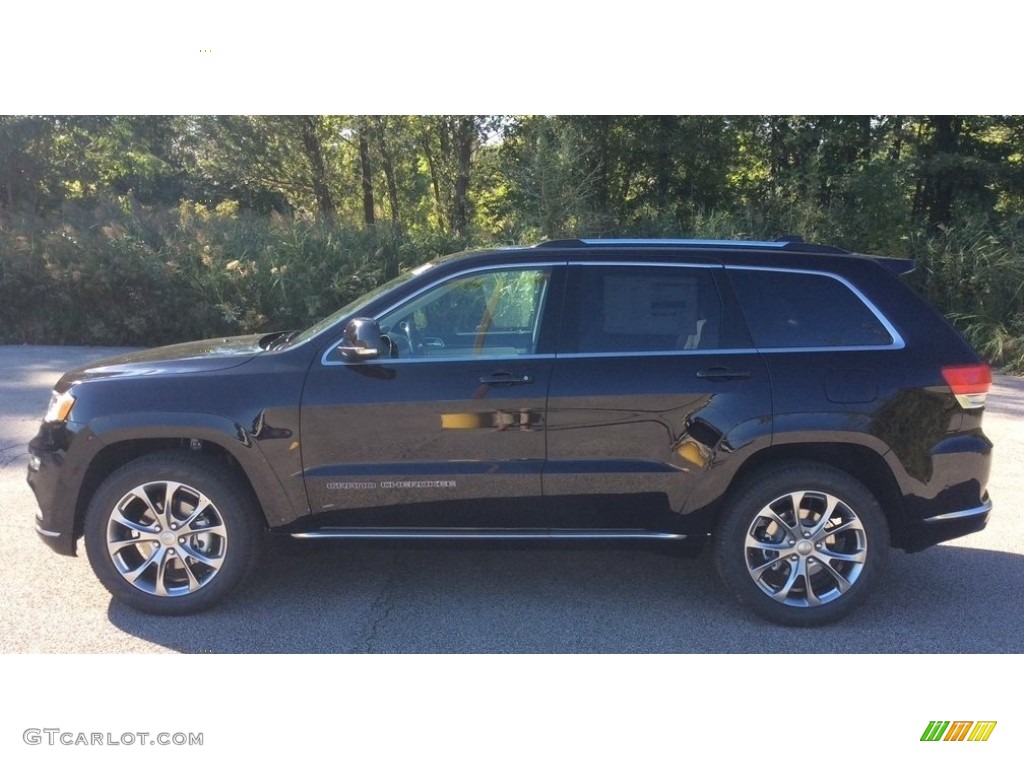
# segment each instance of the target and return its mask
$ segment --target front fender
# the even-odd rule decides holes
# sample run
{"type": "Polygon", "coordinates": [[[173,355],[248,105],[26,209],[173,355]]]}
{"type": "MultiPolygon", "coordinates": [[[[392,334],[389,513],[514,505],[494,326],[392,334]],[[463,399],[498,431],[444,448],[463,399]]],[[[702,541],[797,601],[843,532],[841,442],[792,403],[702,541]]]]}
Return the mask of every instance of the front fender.
{"type": "MultiPolygon", "coordinates": [[[[179,412],[154,413],[115,415],[96,418],[79,437],[98,444],[90,452],[93,459],[102,449],[131,441],[145,441],[175,439],[189,440],[195,439],[212,444],[224,450],[238,463],[251,485],[264,512],[268,525],[274,527],[292,522],[308,512],[301,477],[301,464],[298,441],[294,440],[283,450],[294,454],[293,468],[299,468],[292,475],[282,478],[264,453],[262,444],[267,438],[259,430],[215,414],[179,412]],[[286,484],[294,486],[289,493],[286,484]]],[[[276,439],[288,440],[293,436],[289,433],[276,439]]]]}

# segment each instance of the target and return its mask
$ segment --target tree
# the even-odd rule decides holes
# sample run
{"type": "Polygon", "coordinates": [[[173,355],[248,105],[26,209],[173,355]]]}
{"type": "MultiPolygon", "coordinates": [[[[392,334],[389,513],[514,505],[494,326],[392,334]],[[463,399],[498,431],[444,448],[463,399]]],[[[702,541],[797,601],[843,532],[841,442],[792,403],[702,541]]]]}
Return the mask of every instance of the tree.
{"type": "Polygon", "coordinates": [[[302,141],[302,146],[310,171],[310,179],[320,214],[328,223],[333,223],[335,216],[335,206],[329,183],[324,157],[323,146],[319,134],[323,124],[319,118],[307,115],[297,118],[298,125],[302,141]]]}
{"type": "Polygon", "coordinates": [[[1021,191],[1019,170],[1014,172],[1014,157],[1020,158],[1019,146],[1010,138],[1020,133],[1020,118],[1001,116],[970,116],[936,115],[921,119],[915,134],[918,158],[917,181],[914,198],[914,214],[924,218],[931,232],[944,230],[954,225],[959,215],[991,215],[1000,198],[1021,191]]]}
{"type": "Polygon", "coordinates": [[[19,208],[44,213],[71,199],[84,200],[93,199],[103,192],[121,195],[128,194],[145,203],[176,203],[185,192],[185,171],[179,138],[185,121],[181,118],[158,116],[20,116],[0,118],[0,205],[9,209],[19,208]]]}
{"type": "Polygon", "coordinates": [[[231,197],[256,210],[306,210],[317,214],[327,222],[333,222],[337,216],[339,201],[349,198],[354,186],[345,180],[352,162],[344,148],[344,125],[336,118],[320,116],[221,116],[197,119],[194,124],[193,173],[198,187],[214,198],[231,197]]]}
{"type": "Polygon", "coordinates": [[[378,154],[380,158],[380,165],[385,177],[387,197],[389,204],[391,221],[396,230],[400,231],[402,227],[401,208],[399,198],[397,177],[394,158],[392,150],[391,127],[397,122],[392,118],[378,115],[371,118],[372,132],[378,154]]]}
{"type": "Polygon", "coordinates": [[[54,164],[54,140],[55,126],[52,118],[29,116],[0,116],[0,208],[12,211],[17,209],[36,210],[45,206],[58,190],[54,164]]]}
{"type": "Polygon", "coordinates": [[[602,168],[587,156],[587,148],[577,127],[568,121],[544,117],[527,117],[509,124],[506,128],[499,152],[498,170],[503,192],[492,214],[520,222],[512,227],[517,231],[521,227],[536,231],[544,238],[551,239],[575,235],[585,226],[588,212],[594,209],[597,187],[602,177],[602,168]]]}
{"type": "Polygon", "coordinates": [[[426,116],[415,120],[418,129],[419,145],[428,171],[434,200],[435,222],[444,229],[459,237],[467,235],[470,218],[470,195],[471,173],[474,154],[485,126],[484,118],[477,116],[426,116]]]}

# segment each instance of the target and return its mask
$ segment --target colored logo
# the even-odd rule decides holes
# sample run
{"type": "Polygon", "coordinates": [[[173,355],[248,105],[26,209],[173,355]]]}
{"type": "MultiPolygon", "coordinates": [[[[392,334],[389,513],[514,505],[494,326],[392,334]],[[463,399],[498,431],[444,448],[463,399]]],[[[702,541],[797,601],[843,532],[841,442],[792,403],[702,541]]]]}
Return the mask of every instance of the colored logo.
{"type": "Polygon", "coordinates": [[[920,740],[925,741],[987,741],[998,721],[930,721],[920,740]]]}

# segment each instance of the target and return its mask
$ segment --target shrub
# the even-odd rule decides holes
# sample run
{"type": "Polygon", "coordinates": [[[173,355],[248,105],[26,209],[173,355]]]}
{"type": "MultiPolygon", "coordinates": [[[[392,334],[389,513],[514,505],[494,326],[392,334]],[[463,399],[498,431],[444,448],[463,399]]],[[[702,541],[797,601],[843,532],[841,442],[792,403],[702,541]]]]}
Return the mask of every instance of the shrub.
{"type": "Polygon", "coordinates": [[[64,205],[57,221],[24,216],[0,220],[0,343],[119,344],[147,346],[203,337],[305,327],[399,271],[465,245],[437,235],[414,240],[379,224],[375,231],[276,216],[264,217],[240,213],[236,206],[222,204],[213,210],[185,201],[178,208],[146,209],[129,199],[108,200],[91,208],[64,205]]]}
{"type": "MultiPolygon", "coordinates": [[[[0,343],[100,344],[154,345],[204,337],[305,327],[404,269],[471,244],[436,232],[410,235],[381,224],[372,229],[280,216],[256,216],[227,201],[212,209],[189,201],[174,207],[146,207],[127,197],[105,199],[88,207],[67,203],[50,219],[21,214],[0,219],[0,343]]],[[[916,257],[918,267],[910,280],[959,326],[970,340],[993,364],[1024,371],[1024,228],[1008,225],[998,230],[978,219],[930,236],[914,232],[883,248],[852,233],[871,229],[832,218],[826,210],[794,208],[770,222],[753,209],[735,213],[697,212],[689,223],[690,235],[698,237],[771,239],[786,231],[849,248],[916,257]]],[[[642,234],[679,237],[678,225],[664,218],[648,221],[642,234]]]]}

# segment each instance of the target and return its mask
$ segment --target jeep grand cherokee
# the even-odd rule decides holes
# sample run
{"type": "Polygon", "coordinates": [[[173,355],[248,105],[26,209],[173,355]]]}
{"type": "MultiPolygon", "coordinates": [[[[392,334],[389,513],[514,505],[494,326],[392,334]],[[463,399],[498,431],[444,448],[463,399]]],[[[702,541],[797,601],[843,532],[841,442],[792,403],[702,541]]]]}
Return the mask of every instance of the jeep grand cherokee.
{"type": "Polygon", "coordinates": [[[814,625],[839,619],[861,602],[881,578],[891,546],[913,551],[984,528],[991,506],[986,489],[992,451],[980,425],[991,372],[959,334],[898,278],[913,262],[858,255],[790,239],[772,242],[665,240],[569,240],[456,254],[413,269],[302,332],[206,340],[123,355],[71,371],[60,378],[38,435],[32,440],[28,479],[38,499],[37,531],[55,551],[72,556],[82,536],[95,574],[117,599],[146,612],[181,615],[210,607],[241,583],[257,566],[267,532],[304,539],[426,538],[711,540],[715,564],[730,592],[764,618],[785,624],[814,625]]]}

